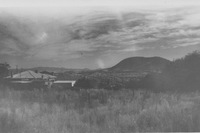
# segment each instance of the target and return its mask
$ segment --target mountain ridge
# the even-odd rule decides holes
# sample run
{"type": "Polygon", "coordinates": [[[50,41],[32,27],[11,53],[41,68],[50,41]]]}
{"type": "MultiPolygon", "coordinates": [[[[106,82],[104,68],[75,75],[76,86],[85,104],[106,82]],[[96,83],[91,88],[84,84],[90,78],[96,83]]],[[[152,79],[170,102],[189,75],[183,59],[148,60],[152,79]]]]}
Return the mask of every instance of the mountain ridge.
{"type": "Polygon", "coordinates": [[[135,57],[131,57],[124,59],[112,67],[111,67],[106,70],[111,71],[132,71],[143,72],[147,72],[162,71],[166,66],[166,65],[170,63],[171,61],[161,57],[156,56],[152,57],[147,57],[137,56],[135,57]]]}

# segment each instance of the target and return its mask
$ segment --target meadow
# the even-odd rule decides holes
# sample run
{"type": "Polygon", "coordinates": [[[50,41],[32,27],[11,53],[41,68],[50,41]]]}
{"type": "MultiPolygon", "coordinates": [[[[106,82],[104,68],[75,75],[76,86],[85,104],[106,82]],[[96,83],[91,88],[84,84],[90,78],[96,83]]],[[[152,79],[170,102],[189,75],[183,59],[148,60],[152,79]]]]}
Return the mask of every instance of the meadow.
{"type": "Polygon", "coordinates": [[[189,132],[200,131],[200,92],[178,93],[173,92],[162,92],[158,93],[145,90],[136,90],[126,89],[116,90],[94,89],[87,90],[83,89],[77,90],[66,90],[62,91],[52,90],[39,90],[35,89],[31,90],[16,90],[5,86],[1,86],[0,95],[0,132],[3,133],[121,133],[144,132],[189,132]]]}

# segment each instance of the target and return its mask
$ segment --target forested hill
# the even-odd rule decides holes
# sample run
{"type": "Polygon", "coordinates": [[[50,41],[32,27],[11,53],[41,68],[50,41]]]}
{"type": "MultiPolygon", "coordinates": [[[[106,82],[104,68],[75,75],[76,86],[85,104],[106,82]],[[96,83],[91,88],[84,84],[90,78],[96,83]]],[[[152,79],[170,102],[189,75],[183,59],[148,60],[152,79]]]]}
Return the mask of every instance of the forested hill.
{"type": "Polygon", "coordinates": [[[155,71],[159,71],[163,70],[166,66],[166,65],[170,63],[170,61],[166,59],[159,57],[129,57],[131,58],[127,58],[123,60],[114,66],[110,68],[108,68],[108,70],[113,71],[133,71],[140,72],[155,71]]]}

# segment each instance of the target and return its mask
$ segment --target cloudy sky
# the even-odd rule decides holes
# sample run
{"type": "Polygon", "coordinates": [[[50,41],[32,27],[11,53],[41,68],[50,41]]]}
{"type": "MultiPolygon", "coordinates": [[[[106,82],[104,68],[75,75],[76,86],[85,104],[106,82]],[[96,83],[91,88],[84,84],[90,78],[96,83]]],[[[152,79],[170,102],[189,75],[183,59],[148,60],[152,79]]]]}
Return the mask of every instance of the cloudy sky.
{"type": "Polygon", "coordinates": [[[136,56],[160,56],[171,60],[182,57],[187,54],[195,50],[199,50],[200,46],[200,0],[120,0],[116,1],[112,0],[36,0],[20,0],[16,1],[12,0],[0,0],[0,62],[8,62],[13,67],[17,66],[25,68],[30,67],[45,66],[73,68],[89,68],[93,69],[109,67],[117,63],[124,58],[136,56]]]}

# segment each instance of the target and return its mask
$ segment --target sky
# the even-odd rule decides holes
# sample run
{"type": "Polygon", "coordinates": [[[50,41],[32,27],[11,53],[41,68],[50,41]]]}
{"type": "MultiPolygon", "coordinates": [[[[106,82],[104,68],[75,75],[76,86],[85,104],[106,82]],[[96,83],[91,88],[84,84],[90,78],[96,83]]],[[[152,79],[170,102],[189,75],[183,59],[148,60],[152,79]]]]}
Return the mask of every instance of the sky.
{"type": "Polygon", "coordinates": [[[13,68],[17,65],[22,68],[39,67],[39,66],[46,67],[84,68],[94,69],[111,67],[120,61],[128,57],[141,56],[149,57],[158,56],[171,60],[180,58],[193,51],[200,49],[200,0],[116,0],[118,1],[110,0],[33,0],[0,0],[0,62],[8,62],[13,68]]]}

